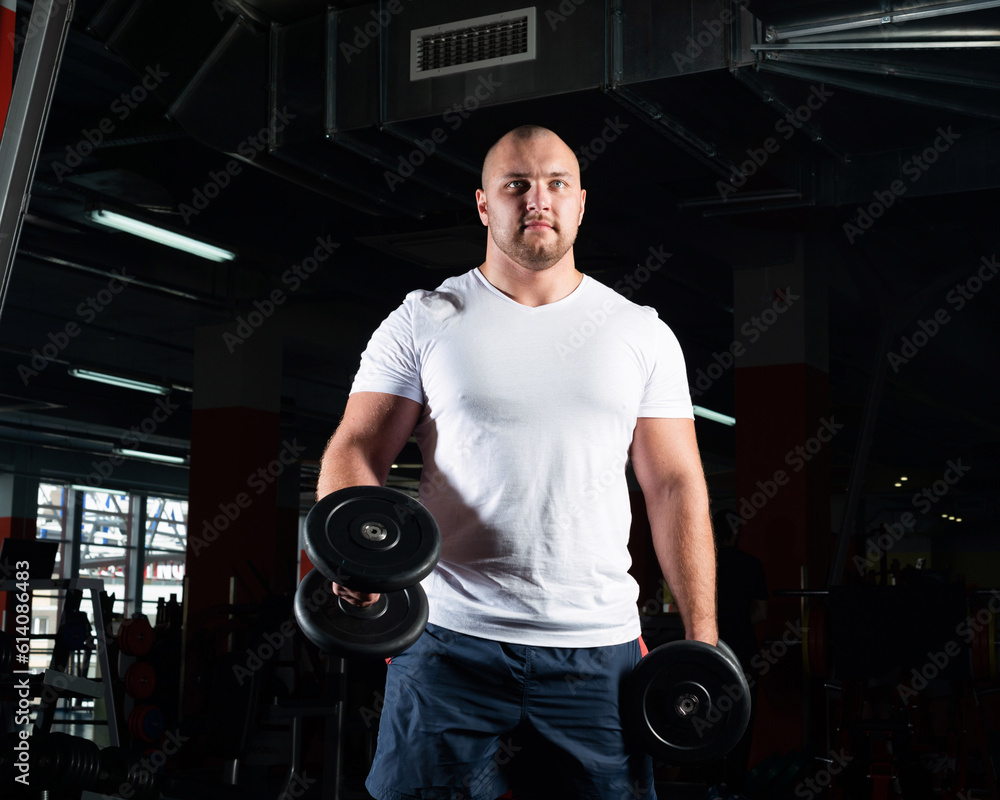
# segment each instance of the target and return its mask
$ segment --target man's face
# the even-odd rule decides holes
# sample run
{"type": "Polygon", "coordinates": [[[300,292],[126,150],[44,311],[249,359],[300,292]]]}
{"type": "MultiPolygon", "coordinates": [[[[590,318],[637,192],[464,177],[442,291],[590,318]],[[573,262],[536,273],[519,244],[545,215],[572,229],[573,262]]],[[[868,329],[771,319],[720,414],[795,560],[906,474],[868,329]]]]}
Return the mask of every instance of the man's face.
{"type": "Polygon", "coordinates": [[[554,134],[545,134],[525,140],[507,137],[497,145],[488,161],[485,189],[477,191],[477,201],[481,219],[488,228],[493,243],[506,255],[524,268],[535,271],[544,270],[561,260],[572,247],[584,212],[585,192],[581,189],[578,162],[572,151],[554,134]]]}

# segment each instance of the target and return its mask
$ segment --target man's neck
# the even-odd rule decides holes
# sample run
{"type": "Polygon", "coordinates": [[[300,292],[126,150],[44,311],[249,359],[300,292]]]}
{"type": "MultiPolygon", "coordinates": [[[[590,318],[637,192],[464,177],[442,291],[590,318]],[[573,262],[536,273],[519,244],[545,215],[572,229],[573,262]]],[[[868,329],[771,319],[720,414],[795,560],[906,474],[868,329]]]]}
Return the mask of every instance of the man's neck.
{"type": "Polygon", "coordinates": [[[498,258],[488,251],[486,261],[478,268],[488,282],[505,295],[520,304],[531,307],[536,307],[556,302],[571,294],[579,285],[584,277],[575,267],[571,249],[560,261],[544,270],[528,270],[502,254],[498,258]]]}

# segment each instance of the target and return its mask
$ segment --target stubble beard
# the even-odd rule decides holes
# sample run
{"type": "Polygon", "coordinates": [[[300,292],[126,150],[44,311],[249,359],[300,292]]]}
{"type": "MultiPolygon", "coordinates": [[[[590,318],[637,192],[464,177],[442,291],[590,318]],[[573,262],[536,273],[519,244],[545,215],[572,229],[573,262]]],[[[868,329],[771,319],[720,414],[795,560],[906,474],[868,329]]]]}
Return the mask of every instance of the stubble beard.
{"type": "Polygon", "coordinates": [[[544,271],[560,261],[572,247],[576,237],[575,232],[570,236],[564,236],[559,228],[552,227],[557,236],[556,241],[549,243],[530,242],[526,237],[525,229],[522,224],[516,231],[508,235],[501,234],[491,227],[490,234],[498,248],[519,265],[526,269],[537,272],[544,271]]]}

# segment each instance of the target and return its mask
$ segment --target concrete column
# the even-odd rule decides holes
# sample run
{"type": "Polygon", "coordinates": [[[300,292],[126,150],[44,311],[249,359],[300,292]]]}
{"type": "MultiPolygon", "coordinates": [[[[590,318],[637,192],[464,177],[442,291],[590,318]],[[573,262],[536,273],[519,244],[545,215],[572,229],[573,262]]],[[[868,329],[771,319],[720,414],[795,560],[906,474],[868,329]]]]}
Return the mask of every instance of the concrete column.
{"type": "MultiPolygon", "coordinates": [[[[197,329],[195,341],[195,368],[189,485],[189,515],[185,599],[187,650],[185,674],[199,673],[191,642],[208,625],[226,620],[216,608],[228,603],[257,603],[270,593],[289,593],[294,587],[298,529],[279,510],[279,485],[297,466],[302,450],[294,437],[283,437],[280,428],[282,338],[264,325],[236,346],[231,339],[232,325],[197,329]]],[[[185,676],[184,699],[191,702],[194,682],[185,676]]]]}
{"type": "MultiPolygon", "coordinates": [[[[804,573],[811,576],[815,586],[824,582],[830,547],[830,483],[829,464],[831,444],[842,428],[829,414],[827,308],[827,282],[821,252],[799,238],[786,262],[737,270],[734,275],[736,341],[744,343],[745,351],[736,362],[736,509],[744,524],[739,546],[762,560],[770,590],[799,588],[804,573]]],[[[798,646],[788,646],[799,630],[800,604],[797,598],[770,598],[768,620],[757,628],[758,639],[776,644],[763,646],[755,671],[760,687],[755,731],[766,733],[768,751],[801,748],[803,739],[801,661],[798,646]]],[[[751,763],[768,754],[755,748],[751,763]]]]}

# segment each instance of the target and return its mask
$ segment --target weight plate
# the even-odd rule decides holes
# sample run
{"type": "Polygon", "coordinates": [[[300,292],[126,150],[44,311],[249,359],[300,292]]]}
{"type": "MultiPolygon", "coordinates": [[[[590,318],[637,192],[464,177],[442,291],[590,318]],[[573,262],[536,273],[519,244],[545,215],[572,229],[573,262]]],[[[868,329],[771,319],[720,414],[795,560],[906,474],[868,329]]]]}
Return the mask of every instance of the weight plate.
{"type": "Polygon", "coordinates": [[[154,667],[148,661],[136,661],[129,666],[124,677],[124,685],[126,693],[133,698],[141,700],[149,697],[155,689],[156,683],[156,675],[154,667]]]}
{"type": "Polygon", "coordinates": [[[129,717],[128,722],[129,733],[134,740],[145,742],[153,742],[158,740],[165,729],[165,719],[163,713],[158,707],[150,705],[141,705],[135,707],[129,717]]]}
{"type": "Polygon", "coordinates": [[[730,661],[736,669],[742,671],[742,667],[736,654],[723,640],[719,639],[718,642],[717,647],[730,661]]]}
{"type": "Polygon", "coordinates": [[[306,552],[313,564],[330,580],[360,591],[391,592],[415,585],[432,571],[441,553],[441,535],[435,520],[424,507],[404,493],[384,487],[356,486],[337,491],[320,499],[307,514],[304,539],[306,552]]]}
{"type": "Polygon", "coordinates": [[[138,614],[132,618],[124,621],[118,631],[118,641],[121,652],[134,656],[143,656],[147,654],[153,645],[154,637],[154,631],[145,615],[138,614]]]}
{"type": "Polygon", "coordinates": [[[104,794],[118,794],[122,786],[127,782],[129,763],[128,755],[123,748],[110,746],[103,749],[100,754],[100,767],[99,774],[92,791],[104,794]]]}
{"type": "Polygon", "coordinates": [[[374,657],[383,658],[396,655],[413,645],[425,629],[428,617],[428,605],[425,593],[418,584],[399,591],[383,593],[375,605],[363,609],[352,606],[333,594],[328,579],[317,569],[313,569],[305,577],[296,591],[294,609],[296,619],[306,637],[324,651],[350,656],[374,657]]]}
{"type": "Polygon", "coordinates": [[[629,679],[623,707],[623,721],[627,729],[636,735],[652,755],[679,765],[705,763],[722,758],[735,746],[745,732],[750,716],[749,688],[743,672],[723,650],[701,642],[684,640],[667,643],[653,650],[639,662],[629,679]]]}

